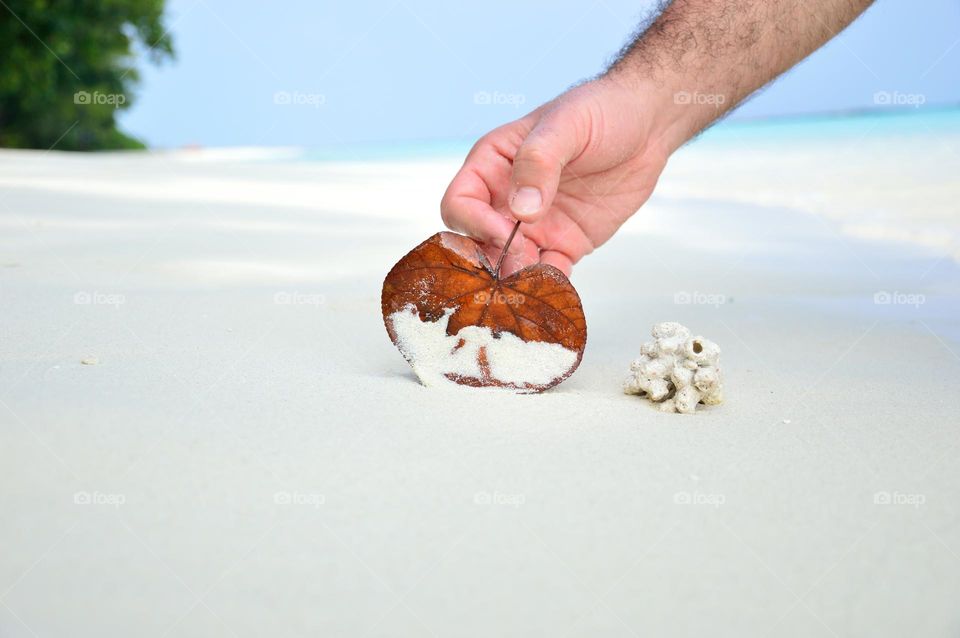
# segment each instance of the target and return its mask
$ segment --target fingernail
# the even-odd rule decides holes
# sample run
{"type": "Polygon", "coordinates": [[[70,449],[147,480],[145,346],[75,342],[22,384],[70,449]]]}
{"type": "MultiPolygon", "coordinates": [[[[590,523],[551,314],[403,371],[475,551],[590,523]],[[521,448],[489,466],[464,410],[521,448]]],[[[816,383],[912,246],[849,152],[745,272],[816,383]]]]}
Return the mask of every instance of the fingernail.
{"type": "Polygon", "coordinates": [[[523,215],[527,215],[535,213],[539,211],[542,205],[542,198],[539,189],[532,187],[521,187],[515,193],[510,203],[510,207],[513,213],[523,215]]]}

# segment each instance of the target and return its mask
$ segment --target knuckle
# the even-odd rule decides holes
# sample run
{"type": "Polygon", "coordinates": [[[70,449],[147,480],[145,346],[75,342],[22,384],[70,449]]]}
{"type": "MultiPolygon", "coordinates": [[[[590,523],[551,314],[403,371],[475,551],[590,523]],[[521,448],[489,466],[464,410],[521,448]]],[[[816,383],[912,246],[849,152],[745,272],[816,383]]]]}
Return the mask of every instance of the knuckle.
{"type": "Polygon", "coordinates": [[[553,154],[538,144],[530,144],[522,146],[514,161],[515,166],[519,165],[520,169],[529,169],[538,170],[551,169],[558,164],[553,154]]]}

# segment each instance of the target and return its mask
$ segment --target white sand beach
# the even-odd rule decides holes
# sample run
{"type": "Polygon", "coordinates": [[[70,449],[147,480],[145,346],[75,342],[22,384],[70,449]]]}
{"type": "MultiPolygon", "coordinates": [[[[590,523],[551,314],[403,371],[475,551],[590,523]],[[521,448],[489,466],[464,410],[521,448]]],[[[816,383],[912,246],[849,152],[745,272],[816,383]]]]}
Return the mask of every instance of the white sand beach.
{"type": "Polygon", "coordinates": [[[381,280],[398,258],[441,227],[437,202],[460,161],[457,157],[326,162],[299,160],[296,150],[190,151],[93,155],[0,151],[0,497],[0,637],[25,636],[884,636],[955,636],[960,630],[960,401],[960,128],[953,123],[903,127],[893,118],[838,135],[822,122],[781,135],[740,124],[677,153],[652,200],[610,243],[576,266],[572,279],[583,300],[589,337],[582,365],[570,379],[540,396],[421,386],[387,336],[380,313],[381,280]],[[665,414],[619,386],[653,323],[676,320],[721,346],[727,403],[691,415],[665,414]]]}

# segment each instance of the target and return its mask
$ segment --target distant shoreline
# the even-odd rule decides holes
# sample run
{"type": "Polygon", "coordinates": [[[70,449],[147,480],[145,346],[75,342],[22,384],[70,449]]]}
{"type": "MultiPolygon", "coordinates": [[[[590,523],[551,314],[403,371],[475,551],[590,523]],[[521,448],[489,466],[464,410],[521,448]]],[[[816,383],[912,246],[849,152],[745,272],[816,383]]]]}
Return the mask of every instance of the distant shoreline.
{"type": "MultiPolygon", "coordinates": [[[[723,142],[732,136],[740,140],[745,133],[753,141],[763,141],[762,134],[796,131],[815,138],[831,137],[848,133],[860,136],[893,132],[925,134],[933,133],[935,127],[899,128],[890,129],[890,125],[905,124],[934,121],[938,127],[945,123],[960,133],[960,104],[952,105],[934,105],[919,107],[861,108],[796,115],[782,115],[726,118],[708,129],[688,144],[723,142]],[[866,134],[852,125],[873,122],[866,134]]],[[[138,154],[147,153],[168,154],[178,158],[202,161],[221,160],[244,162],[304,161],[309,162],[353,162],[407,160],[440,160],[464,156],[474,143],[473,139],[438,139],[431,139],[384,142],[367,141],[334,146],[208,146],[153,147],[143,151],[99,151],[94,154],[138,154]]],[[[73,154],[67,151],[0,148],[0,154],[13,152],[73,154]]]]}

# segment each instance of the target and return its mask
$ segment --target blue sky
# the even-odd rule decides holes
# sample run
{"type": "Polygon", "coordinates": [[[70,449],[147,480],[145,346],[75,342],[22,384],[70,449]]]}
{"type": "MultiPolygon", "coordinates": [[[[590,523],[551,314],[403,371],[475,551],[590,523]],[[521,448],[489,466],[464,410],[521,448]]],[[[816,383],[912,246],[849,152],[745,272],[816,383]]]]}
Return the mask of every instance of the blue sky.
{"type": "MultiPolygon", "coordinates": [[[[220,0],[168,0],[168,20],[179,58],[159,68],[145,68],[135,104],[121,119],[124,128],[155,146],[291,145],[321,147],[372,142],[407,142],[423,140],[471,140],[602,69],[653,3],[647,0],[622,1],[441,3],[424,0],[383,0],[342,3],[290,0],[280,3],[220,0]]],[[[860,21],[735,113],[735,118],[798,114],[873,107],[877,91],[900,96],[921,95],[926,107],[960,103],[960,2],[956,0],[879,0],[860,21]]]]}

